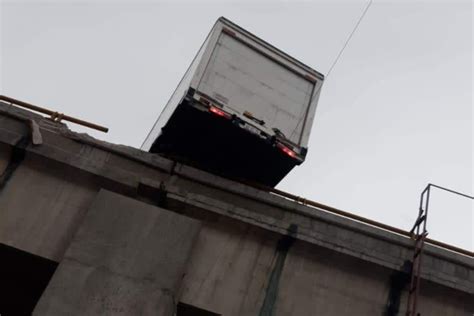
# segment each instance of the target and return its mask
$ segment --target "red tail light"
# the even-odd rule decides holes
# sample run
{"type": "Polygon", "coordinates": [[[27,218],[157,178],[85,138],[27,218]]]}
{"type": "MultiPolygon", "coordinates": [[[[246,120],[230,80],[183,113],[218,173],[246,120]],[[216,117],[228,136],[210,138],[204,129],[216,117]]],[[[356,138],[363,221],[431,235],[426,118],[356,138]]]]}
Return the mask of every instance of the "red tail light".
{"type": "Polygon", "coordinates": [[[282,144],[277,144],[278,148],[284,152],[284,153],[293,158],[296,158],[297,156],[297,155],[294,151],[282,144]]]}
{"type": "Polygon", "coordinates": [[[232,117],[231,115],[223,111],[218,108],[211,106],[210,105],[209,110],[210,112],[216,115],[229,119],[233,118],[232,117]]]}

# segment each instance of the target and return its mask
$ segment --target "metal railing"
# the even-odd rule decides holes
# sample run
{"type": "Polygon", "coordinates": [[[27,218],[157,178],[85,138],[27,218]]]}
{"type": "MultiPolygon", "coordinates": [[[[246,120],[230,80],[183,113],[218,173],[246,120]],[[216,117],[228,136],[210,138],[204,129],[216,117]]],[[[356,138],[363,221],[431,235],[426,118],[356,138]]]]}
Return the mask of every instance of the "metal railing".
{"type": "Polygon", "coordinates": [[[92,123],[70,116],[41,107],[22,101],[2,95],[0,95],[0,101],[3,101],[13,105],[29,109],[30,110],[48,115],[54,121],[60,122],[62,120],[68,121],[73,123],[97,130],[107,133],[109,128],[103,126],[92,123]]]}

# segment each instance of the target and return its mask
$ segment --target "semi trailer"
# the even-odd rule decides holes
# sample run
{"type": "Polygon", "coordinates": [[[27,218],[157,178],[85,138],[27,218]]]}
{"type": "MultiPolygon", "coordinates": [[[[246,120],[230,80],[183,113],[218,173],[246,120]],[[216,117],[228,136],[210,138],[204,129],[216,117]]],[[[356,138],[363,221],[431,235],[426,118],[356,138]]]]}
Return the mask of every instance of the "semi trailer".
{"type": "Polygon", "coordinates": [[[322,74],[295,59],[223,17],[217,21],[143,143],[142,149],[165,156],[232,179],[274,187],[295,167],[304,161],[308,150],[308,142],[324,77],[322,74]]]}

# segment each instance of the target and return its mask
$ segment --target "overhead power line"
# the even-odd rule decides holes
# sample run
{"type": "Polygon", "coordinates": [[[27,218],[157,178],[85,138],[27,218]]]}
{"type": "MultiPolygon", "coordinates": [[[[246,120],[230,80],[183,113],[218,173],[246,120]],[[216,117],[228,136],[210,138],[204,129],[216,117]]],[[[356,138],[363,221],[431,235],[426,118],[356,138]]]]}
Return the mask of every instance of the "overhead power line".
{"type": "Polygon", "coordinates": [[[363,12],[346,41],[331,66],[327,74],[326,75],[326,79],[328,78],[332,70],[339,60],[341,56],[351,39],[358,28],[361,22],[365,16],[368,10],[372,4],[373,0],[369,0],[363,12]]]}
{"type": "MultiPolygon", "coordinates": [[[[331,66],[329,70],[325,76],[325,80],[327,80],[332,70],[339,60],[343,52],[347,46],[366,14],[368,10],[372,4],[373,0],[369,0],[363,12],[358,21],[351,32],[345,43],[339,52],[337,56],[331,66]]],[[[290,135],[289,138],[293,137],[297,129],[298,129],[304,118],[301,118],[298,122],[298,123],[290,135]]],[[[320,85],[317,90],[313,93],[313,95],[317,95],[322,86],[323,85],[320,85]]]]}

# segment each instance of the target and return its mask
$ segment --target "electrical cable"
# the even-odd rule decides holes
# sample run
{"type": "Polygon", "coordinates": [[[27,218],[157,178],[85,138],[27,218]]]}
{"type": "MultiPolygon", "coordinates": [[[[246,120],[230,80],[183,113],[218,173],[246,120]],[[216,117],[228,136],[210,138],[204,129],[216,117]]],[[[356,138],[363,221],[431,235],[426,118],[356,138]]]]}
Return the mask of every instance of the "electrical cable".
{"type": "Polygon", "coordinates": [[[340,51],[327,73],[326,75],[326,79],[328,78],[332,70],[339,60],[341,56],[351,39],[358,28],[361,22],[362,21],[373,2],[373,0],[370,0],[366,6],[366,7],[355,26],[340,51]]]}
{"type": "MultiPolygon", "coordinates": [[[[368,10],[372,4],[374,0],[369,0],[365,8],[358,21],[351,32],[345,43],[339,52],[328,71],[325,77],[325,80],[327,80],[331,72],[339,60],[342,54],[348,45],[354,34],[358,28],[361,22],[365,16],[368,10]]],[[[303,120],[307,118],[306,117],[302,117],[299,121],[292,133],[290,134],[289,138],[293,137],[294,134],[300,125],[303,120]]],[[[312,95],[316,96],[319,92],[322,86],[323,85],[320,85],[316,92],[312,95]]]]}

